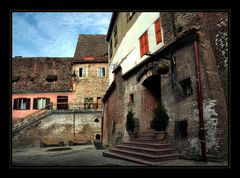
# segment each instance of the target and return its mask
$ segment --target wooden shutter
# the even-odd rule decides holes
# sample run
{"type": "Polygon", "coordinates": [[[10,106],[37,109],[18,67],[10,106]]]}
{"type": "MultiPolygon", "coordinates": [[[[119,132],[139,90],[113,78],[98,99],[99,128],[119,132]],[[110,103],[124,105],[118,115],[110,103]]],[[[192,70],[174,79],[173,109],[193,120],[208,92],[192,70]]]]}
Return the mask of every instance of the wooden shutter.
{"type": "Polygon", "coordinates": [[[37,98],[34,98],[33,101],[33,109],[37,109],[37,98]]]}
{"type": "Polygon", "coordinates": [[[50,109],[50,98],[47,98],[46,101],[47,108],[45,109],[50,109]]]}
{"type": "Polygon", "coordinates": [[[149,51],[148,39],[148,35],[147,30],[140,38],[140,55],[141,57],[149,51]]]}
{"type": "Polygon", "coordinates": [[[156,40],[156,44],[160,44],[158,43],[162,42],[161,28],[161,24],[159,18],[156,22],[155,20],[155,32],[156,40]]]}
{"type": "Polygon", "coordinates": [[[26,101],[26,109],[30,109],[30,98],[27,98],[26,101]]]}
{"type": "Polygon", "coordinates": [[[18,109],[18,99],[14,99],[14,102],[13,109],[16,109],[14,110],[18,109]]]}

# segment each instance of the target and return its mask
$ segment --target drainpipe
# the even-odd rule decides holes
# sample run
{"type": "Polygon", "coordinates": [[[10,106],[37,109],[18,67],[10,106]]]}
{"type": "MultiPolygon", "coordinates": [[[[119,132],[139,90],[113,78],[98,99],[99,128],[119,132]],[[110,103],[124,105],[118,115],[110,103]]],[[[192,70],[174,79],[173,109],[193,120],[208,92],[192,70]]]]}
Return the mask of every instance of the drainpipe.
{"type": "Polygon", "coordinates": [[[100,139],[102,144],[103,144],[103,131],[104,117],[104,110],[105,106],[103,100],[102,102],[102,116],[101,129],[101,135],[100,139]]]}
{"type": "Polygon", "coordinates": [[[199,119],[199,136],[201,143],[201,159],[202,161],[206,161],[206,152],[205,135],[204,124],[203,113],[202,96],[201,76],[200,75],[199,61],[198,44],[199,34],[200,33],[196,32],[194,40],[195,59],[195,63],[196,75],[197,83],[198,101],[199,119]]]}

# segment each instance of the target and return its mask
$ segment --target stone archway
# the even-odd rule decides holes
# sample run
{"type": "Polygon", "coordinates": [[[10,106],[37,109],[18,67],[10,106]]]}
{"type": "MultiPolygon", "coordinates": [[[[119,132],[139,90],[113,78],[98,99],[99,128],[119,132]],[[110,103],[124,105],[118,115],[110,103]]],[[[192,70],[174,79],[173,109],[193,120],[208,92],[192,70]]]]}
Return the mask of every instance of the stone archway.
{"type": "Polygon", "coordinates": [[[150,123],[152,119],[153,115],[153,111],[156,106],[161,103],[161,78],[160,74],[153,73],[152,71],[148,71],[143,77],[141,81],[142,89],[141,96],[142,106],[141,104],[142,110],[142,124],[141,122],[142,131],[148,131],[150,128],[150,123]]]}
{"type": "Polygon", "coordinates": [[[100,141],[100,134],[96,134],[95,139],[100,141]]]}

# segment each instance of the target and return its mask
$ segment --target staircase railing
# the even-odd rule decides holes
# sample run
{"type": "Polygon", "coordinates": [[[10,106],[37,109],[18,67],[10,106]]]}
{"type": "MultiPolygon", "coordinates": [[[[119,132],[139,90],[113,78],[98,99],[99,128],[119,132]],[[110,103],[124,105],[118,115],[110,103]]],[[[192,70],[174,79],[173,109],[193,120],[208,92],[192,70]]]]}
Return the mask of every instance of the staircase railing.
{"type": "Polygon", "coordinates": [[[53,111],[51,110],[45,110],[51,106],[51,104],[48,105],[46,105],[44,109],[43,107],[43,110],[36,111],[24,117],[21,121],[14,124],[12,129],[12,133],[14,134],[19,131],[28,126],[34,123],[44,117],[48,115],[53,111]]]}

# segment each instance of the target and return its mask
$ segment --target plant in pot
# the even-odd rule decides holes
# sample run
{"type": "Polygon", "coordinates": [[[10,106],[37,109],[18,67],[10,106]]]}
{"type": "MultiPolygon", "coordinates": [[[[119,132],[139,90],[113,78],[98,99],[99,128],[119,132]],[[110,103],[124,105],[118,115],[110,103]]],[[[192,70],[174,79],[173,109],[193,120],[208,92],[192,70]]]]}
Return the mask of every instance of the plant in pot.
{"type": "Polygon", "coordinates": [[[158,140],[164,140],[166,136],[166,131],[169,121],[169,117],[163,105],[157,105],[159,106],[155,108],[153,114],[153,118],[150,124],[151,128],[151,129],[155,130],[155,135],[158,140]]]}
{"type": "Polygon", "coordinates": [[[136,117],[135,119],[134,116],[135,114],[132,110],[131,108],[128,112],[127,116],[126,125],[126,129],[130,137],[130,141],[131,140],[135,137],[136,137],[136,123],[137,125],[136,121],[136,117]]]}

